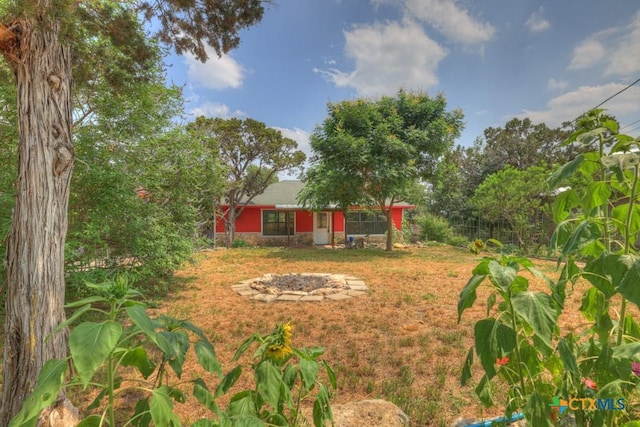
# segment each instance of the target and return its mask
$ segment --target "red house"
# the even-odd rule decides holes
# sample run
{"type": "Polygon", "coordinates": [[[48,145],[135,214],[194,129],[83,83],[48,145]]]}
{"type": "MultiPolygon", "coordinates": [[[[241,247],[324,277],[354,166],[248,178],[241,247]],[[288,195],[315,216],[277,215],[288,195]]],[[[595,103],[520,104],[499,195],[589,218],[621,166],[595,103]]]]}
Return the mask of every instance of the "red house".
{"type": "MultiPolygon", "coordinates": [[[[382,240],[386,231],[386,219],[379,209],[356,207],[348,212],[346,220],[342,212],[330,207],[317,213],[298,205],[297,196],[304,184],[300,181],[281,181],[268,186],[264,193],[254,198],[236,220],[235,238],[257,245],[317,245],[332,244],[343,240],[345,225],[349,236],[357,237],[367,235],[373,240],[382,240]]],[[[395,203],[392,210],[392,216],[395,227],[401,229],[404,210],[415,206],[405,203],[395,203]]],[[[220,218],[216,225],[216,232],[219,236],[224,234],[224,223],[220,218]]]]}

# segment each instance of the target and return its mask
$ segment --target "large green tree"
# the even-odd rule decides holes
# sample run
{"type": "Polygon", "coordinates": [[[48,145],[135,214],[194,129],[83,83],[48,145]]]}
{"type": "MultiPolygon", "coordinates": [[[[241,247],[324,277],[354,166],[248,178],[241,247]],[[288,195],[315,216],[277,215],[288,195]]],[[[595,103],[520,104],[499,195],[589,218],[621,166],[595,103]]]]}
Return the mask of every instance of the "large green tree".
{"type": "Polygon", "coordinates": [[[550,171],[542,166],[533,166],[523,170],[509,166],[487,177],[477,188],[470,202],[482,218],[491,223],[504,222],[508,224],[521,248],[526,249],[532,249],[534,244],[539,243],[540,235],[546,240],[547,229],[538,229],[545,216],[549,217],[549,205],[552,200],[552,195],[549,191],[548,182],[550,171]]]}
{"type": "Polygon", "coordinates": [[[430,181],[428,204],[428,210],[437,215],[446,218],[452,223],[463,222],[472,215],[472,209],[468,202],[475,190],[484,178],[482,162],[482,143],[481,139],[477,139],[471,147],[458,146],[444,155],[442,160],[436,168],[436,172],[430,181]]]}
{"type": "Polygon", "coordinates": [[[3,387],[0,414],[0,425],[7,425],[35,384],[38,373],[47,359],[66,356],[65,332],[54,333],[55,326],[64,319],[64,243],[66,234],[69,191],[74,160],[72,137],[72,77],[77,69],[75,81],[90,80],[103,73],[106,82],[113,83],[114,90],[127,90],[120,77],[127,74],[145,77],[146,39],[140,32],[140,19],[155,20],[160,41],[175,47],[178,53],[191,51],[201,60],[206,60],[205,44],[211,45],[219,55],[239,44],[239,30],[260,20],[263,13],[262,1],[254,0],[184,2],[180,0],[144,0],[121,2],[94,0],[3,0],[0,4],[0,52],[12,70],[17,91],[17,108],[19,160],[15,210],[7,243],[6,267],[7,285],[3,387]],[[94,67],[93,62],[100,64],[100,56],[85,57],[89,44],[97,40],[104,41],[108,47],[117,51],[116,61],[94,67]]]}
{"type": "Polygon", "coordinates": [[[267,127],[264,123],[248,118],[243,120],[235,118],[228,119],[214,118],[199,116],[195,122],[189,125],[189,129],[194,135],[198,135],[204,145],[209,147],[213,155],[220,161],[221,173],[224,178],[224,193],[217,203],[219,214],[225,225],[225,243],[228,248],[235,240],[235,223],[246,207],[256,196],[262,194],[268,185],[277,180],[277,175],[285,171],[292,173],[304,163],[306,157],[304,153],[297,149],[297,144],[294,140],[284,137],[280,131],[267,127]]]}
{"type": "Polygon", "coordinates": [[[518,169],[524,170],[532,166],[543,164],[563,164],[575,156],[581,147],[573,144],[569,145],[561,144],[571,133],[570,128],[564,127],[551,129],[544,123],[534,124],[529,118],[522,119],[514,118],[506,123],[504,127],[490,127],[484,130],[485,143],[483,147],[483,173],[485,177],[508,166],[518,169]]]}
{"type": "MultiPolygon", "coordinates": [[[[146,76],[130,82],[135,77],[125,72],[119,79],[127,85],[127,90],[112,90],[112,85],[102,73],[74,87],[73,123],[76,164],[71,184],[69,207],[69,227],[66,246],[67,272],[79,266],[98,261],[113,271],[134,266],[137,271],[136,277],[159,276],[170,273],[173,266],[188,255],[193,239],[196,220],[193,202],[198,183],[207,175],[197,165],[203,157],[193,152],[193,145],[183,132],[171,122],[182,112],[182,97],[180,88],[165,86],[165,74],[162,68],[162,49],[148,42],[146,76]],[[151,203],[135,194],[140,187],[153,192],[154,199],[163,201],[151,203]]],[[[93,40],[88,49],[105,56],[117,53],[113,47],[93,40]]],[[[82,279],[82,274],[75,274],[71,277],[82,279]]]]}
{"type": "Polygon", "coordinates": [[[432,98],[423,92],[414,93],[401,90],[394,97],[386,96],[376,100],[359,99],[328,105],[328,116],[312,135],[311,144],[314,153],[311,170],[307,175],[307,185],[319,193],[316,198],[324,202],[331,201],[335,203],[360,202],[379,208],[387,219],[387,234],[386,249],[391,251],[393,247],[393,223],[391,214],[394,204],[404,199],[420,178],[428,179],[433,176],[437,163],[445,152],[450,149],[462,128],[462,114],[459,110],[447,111],[446,99],[442,94],[432,98]],[[337,177],[333,182],[344,178],[350,185],[346,189],[326,184],[326,174],[337,177]],[[348,195],[348,199],[341,199],[342,194],[348,195]],[[328,191],[328,195],[321,192],[328,191]]]}

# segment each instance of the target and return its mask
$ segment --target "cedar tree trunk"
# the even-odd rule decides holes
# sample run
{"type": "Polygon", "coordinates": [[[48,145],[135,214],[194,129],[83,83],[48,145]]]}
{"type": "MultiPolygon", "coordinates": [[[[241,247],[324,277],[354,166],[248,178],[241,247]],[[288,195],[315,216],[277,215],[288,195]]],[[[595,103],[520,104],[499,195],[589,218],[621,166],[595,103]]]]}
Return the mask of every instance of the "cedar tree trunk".
{"type": "Polygon", "coordinates": [[[0,44],[0,50],[12,65],[17,85],[19,133],[19,176],[17,184],[17,200],[7,244],[6,268],[8,288],[5,325],[4,376],[0,412],[0,426],[6,426],[35,385],[39,372],[46,361],[52,358],[65,358],[67,351],[66,333],[52,334],[57,325],[64,320],[64,245],[67,228],[67,216],[69,189],[74,155],[71,138],[71,64],[70,49],[60,45],[58,38],[59,26],[47,18],[49,1],[41,0],[34,17],[16,22],[8,27],[14,36],[13,43],[0,44]]]}

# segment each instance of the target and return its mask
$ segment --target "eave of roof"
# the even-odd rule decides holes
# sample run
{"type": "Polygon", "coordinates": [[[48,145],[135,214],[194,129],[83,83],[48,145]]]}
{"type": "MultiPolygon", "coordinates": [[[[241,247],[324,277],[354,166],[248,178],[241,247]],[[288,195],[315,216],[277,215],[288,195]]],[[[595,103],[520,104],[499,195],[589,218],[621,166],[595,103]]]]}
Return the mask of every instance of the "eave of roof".
{"type": "MultiPolygon", "coordinates": [[[[313,210],[298,203],[297,196],[304,186],[303,182],[295,180],[286,180],[277,182],[268,186],[262,194],[258,195],[249,202],[248,207],[257,207],[296,210],[313,210]]],[[[416,206],[405,202],[396,202],[394,207],[411,209],[416,206]]],[[[322,208],[322,210],[338,210],[337,206],[334,204],[322,208]]]]}

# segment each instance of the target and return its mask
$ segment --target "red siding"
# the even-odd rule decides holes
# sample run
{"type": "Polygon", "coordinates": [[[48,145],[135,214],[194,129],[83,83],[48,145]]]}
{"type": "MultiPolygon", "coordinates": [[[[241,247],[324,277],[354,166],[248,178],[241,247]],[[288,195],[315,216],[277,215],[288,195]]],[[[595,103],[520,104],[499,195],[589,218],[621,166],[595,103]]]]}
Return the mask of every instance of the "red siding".
{"type": "Polygon", "coordinates": [[[344,216],[342,212],[335,212],[333,217],[334,225],[334,231],[337,232],[344,232],[344,216]]]}
{"type": "Polygon", "coordinates": [[[395,206],[392,210],[392,220],[396,229],[401,230],[402,228],[403,209],[401,208],[395,208],[395,206]]]}
{"type": "Polygon", "coordinates": [[[306,211],[296,211],[295,220],[296,221],[295,225],[295,229],[296,233],[303,232],[313,232],[313,216],[312,212],[306,211]]]}
{"type": "Polygon", "coordinates": [[[261,232],[262,217],[261,216],[261,208],[247,207],[241,215],[236,221],[236,232],[261,232]]]}
{"type": "MultiPolygon", "coordinates": [[[[236,221],[236,232],[261,232],[261,208],[257,207],[247,207],[236,221]]],[[[218,218],[216,226],[216,232],[221,233],[225,232],[224,222],[218,218]]]]}
{"type": "MultiPolygon", "coordinates": [[[[261,232],[262,217],[261,213],[263,209],[276,209],[273,207],[247,207],[236,221],[236,232],[261,232]]],[[[313,216],[312,212],[306,211],[296,211],[296,223],[295,228],[296,232],[313,232],[313,216]]],[[[344,232],[344,217],[342,212],[337,211],[333,213],[333,232],[344,232]]],[[[399,207],[394,207],[392,211],[392,217],[394,224],[397,229],[401,229],[403,214],[403,208],[399,207]]],[[[220,233],[224,233],[224,225],[221,219],[217,219],[216,232],[220,233]]]]}

